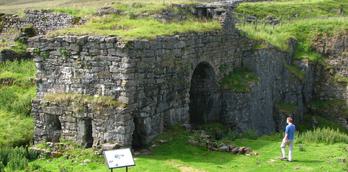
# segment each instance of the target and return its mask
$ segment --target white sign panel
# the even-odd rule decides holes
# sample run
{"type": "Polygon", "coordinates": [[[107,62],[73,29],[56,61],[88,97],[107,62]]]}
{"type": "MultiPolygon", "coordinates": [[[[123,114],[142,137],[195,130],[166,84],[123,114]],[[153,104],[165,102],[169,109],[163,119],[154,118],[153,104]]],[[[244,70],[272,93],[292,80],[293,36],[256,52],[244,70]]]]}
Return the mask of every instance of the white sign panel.
{"type": "Polygon", "coordinates": [[[115,168],[120,168],[124,167],[133,166],[135,165],[134,160],[132,156],[131,150],[128,148],[124,149],[120,149],[116,150],[104,151],[104,154],[106,161],[107,164],[110,169],[115,168]]]}

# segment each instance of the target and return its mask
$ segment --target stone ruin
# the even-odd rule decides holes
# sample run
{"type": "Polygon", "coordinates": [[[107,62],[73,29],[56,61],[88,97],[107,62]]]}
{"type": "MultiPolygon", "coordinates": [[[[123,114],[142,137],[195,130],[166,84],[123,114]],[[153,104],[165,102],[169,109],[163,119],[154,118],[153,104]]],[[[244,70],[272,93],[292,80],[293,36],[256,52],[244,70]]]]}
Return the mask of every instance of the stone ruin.
{"type": "Polygon", "coordinates": [[[235,28],[232,16],[229,12],[234,6],[228,6],[223,13],[221,8],[199,6],[198,15],[206,15],[217,14],[222,23],[224,29],[202,33],[183,33],[172,36],[160,36],[152,40],[137,40],[125,42],[116,37],[98,36],[60,36],[52,38],[41,36],[34,37],[29,40],[29,45],[34,56],[37,69],[37,96],[32,105],[32,113],[35,118],[35,142],[48,141],[57,142],[61,140],[73,140],[87,147],[98,147],[104,144],[113,144],[119,146],[141,146],[149,144],[152,140],[167,128],[174,125],[189,124],[193,125],[211,122],[222,122],[225,126],[241,132],[250,130],[254,130],[258,134],[266,134],[278,130],[283,124],[283,120],[286,115],[293,115],[296,121],[301,121],[306,110],[306,105],[313,99],[315,76],[315,68],[308,62],[299,62],[305,75],[302,81],[286,69],[293,59],[295,42],[290,40],[289,44],[292,49],[287,53],[270,46],[263,48],[256,48],[259,42],[250,40],[242,32],[235,28]],[[239,68],[247,68],[257,75],[258,81],[250,86],[250,92],[238,92],[222,88],[221,81],[225,76],[239,68]],[[295,105],[295,114],[287,114],[279,109],[280,103],[289,103],[295,105]]]}

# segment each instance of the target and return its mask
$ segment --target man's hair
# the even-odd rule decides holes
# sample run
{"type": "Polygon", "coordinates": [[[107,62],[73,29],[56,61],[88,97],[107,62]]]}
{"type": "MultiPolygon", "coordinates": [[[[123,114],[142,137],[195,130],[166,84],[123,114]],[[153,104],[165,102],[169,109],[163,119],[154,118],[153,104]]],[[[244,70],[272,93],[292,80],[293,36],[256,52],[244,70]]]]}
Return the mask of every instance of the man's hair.
{"type": "Polygon", "coordinates": [[[287,119],[291,124],[293,122],[293,118],[291,117],[287,117],[287,119]]]}

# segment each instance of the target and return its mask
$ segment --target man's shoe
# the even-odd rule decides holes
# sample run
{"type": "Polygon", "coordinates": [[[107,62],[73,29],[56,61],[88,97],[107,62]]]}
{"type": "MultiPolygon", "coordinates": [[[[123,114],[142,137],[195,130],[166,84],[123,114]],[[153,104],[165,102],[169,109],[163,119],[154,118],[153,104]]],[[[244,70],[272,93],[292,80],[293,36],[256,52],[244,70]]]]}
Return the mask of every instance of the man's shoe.
{"type": "Polygon", "coordinates": [[[279,159],[281,160],[287,160],[287,158],[283,157],[281,158],[279,159]]]}
{"type": "Polygon", "coordinates": [[[292,160],[287,160],[288,162],[292,162],[292,160]]]}

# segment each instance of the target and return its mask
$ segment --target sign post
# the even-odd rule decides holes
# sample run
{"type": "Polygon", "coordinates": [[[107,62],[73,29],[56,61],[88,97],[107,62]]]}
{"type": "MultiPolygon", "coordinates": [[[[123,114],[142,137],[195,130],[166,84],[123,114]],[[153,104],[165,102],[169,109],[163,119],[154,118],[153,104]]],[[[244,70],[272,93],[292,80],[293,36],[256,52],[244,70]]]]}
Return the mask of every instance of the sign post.
{"type": "Polygon", "coordinates": [[[112,172],[114,168],[126,168],[126,172],[128,172],[128,167],[132,166],[136,166],[135,165],[134,161],[130,148],[124,148],[126,149],[121,149],[105,151],[102,153],[104,153],[104,157],[106,161],[106,163],[108,167],[111,171],[112,172]]]}

